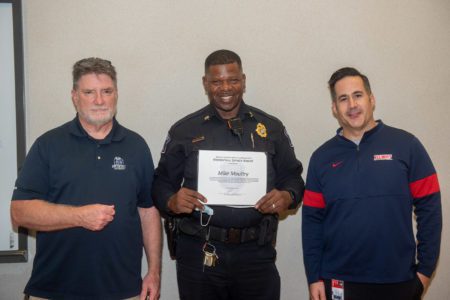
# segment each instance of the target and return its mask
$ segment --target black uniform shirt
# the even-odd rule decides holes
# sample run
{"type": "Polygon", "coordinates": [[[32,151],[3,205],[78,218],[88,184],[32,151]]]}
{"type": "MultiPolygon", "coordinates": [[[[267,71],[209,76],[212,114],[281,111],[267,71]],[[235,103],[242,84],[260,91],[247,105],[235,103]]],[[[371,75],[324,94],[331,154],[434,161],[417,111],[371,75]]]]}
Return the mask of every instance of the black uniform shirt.
{"type": "MultiPolygon", "coordinates": [[[[171,127],[162,152],[160,161],[155,173],[152,193],[156,206],[164,213],[170,213],[167,207],[167,203],[170,197],[179,190],[181,186],[197,191],[198,150],[251,151],[259,151],[267,153],[267,193],[274,188],[289,191],[294,197],[294,202],[291,208],[295,208],[300,202],[303,195],[304,183],[301,177],[302,166],[295,156],[294,150],[283,124],[277,119],[256,108],[248,106],[242,101],[238,114],[242,122],[243,132],[240,137],[231,130],[212,105],[208,105],[180,120],[171,127]]],[[[239,228],[253,226],[259,223],[263,215],[253,208],[236,208],[224,206],[214,206],[214,215],[209,224],[226,228],[232,227],[239,228]]],[[[191,217],[198,218],[199,213],[194,212],[191,217]]]]}

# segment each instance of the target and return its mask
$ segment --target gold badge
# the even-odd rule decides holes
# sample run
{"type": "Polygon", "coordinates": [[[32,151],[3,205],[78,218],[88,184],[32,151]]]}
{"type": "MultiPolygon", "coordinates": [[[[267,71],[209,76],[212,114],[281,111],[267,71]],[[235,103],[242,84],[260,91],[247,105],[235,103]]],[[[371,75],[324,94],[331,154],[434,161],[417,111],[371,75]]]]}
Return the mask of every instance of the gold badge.
{"type": "Polygon", "coordinates": [[[261,123],[258,123],[255,132],[256,130],[256,132],[260,137],[265,138],[267,137],[267,131],[265,125],[261,123]]]}

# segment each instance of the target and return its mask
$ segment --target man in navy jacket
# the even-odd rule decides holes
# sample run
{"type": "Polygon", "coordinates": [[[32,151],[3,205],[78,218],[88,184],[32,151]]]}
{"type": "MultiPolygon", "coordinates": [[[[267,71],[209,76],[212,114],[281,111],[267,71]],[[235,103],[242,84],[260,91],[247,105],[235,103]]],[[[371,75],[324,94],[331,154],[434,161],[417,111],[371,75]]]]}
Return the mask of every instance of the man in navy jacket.
{"type": "Polygon", "coordinates": [[[419,299],[429,284],[430,278],[435,269],[439,254],[442,224],[440,189],[435,169],[425,149],[416,137],[405,131],[387,126],[380,120],[374,120],[375,100],[367,78],[354,68],[341,68],[330,77],[329,84],[332,100],[332,110],[340,125],[336,135],[316,150],[310,159],[302,215],[302,231],[304,262],[312,300],[333,299],[419,299]],[[417,216],[417,244],[413,231],[412,212],[417,216]]]}

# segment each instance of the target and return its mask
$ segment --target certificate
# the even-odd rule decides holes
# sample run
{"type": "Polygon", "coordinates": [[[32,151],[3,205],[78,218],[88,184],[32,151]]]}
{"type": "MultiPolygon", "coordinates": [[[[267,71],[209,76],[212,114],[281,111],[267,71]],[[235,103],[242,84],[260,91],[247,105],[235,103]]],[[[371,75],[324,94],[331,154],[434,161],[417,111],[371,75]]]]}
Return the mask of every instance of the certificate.
{"type": "Polygon", "coordinates": [[[214,205],[243,206],[253,206],[260,198],[266,194],[267,182],[267,158],[265,152],[239,151],[222,151],[200,150],[198,162],[198,192],[207,198],[207,205],[214,205]]]}

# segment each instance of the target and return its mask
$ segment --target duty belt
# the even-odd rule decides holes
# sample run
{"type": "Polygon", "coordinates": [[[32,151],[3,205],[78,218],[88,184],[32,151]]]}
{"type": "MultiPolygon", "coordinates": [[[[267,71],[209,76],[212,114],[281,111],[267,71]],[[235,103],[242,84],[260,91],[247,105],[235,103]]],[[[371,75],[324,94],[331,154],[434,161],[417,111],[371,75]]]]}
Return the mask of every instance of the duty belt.
{"type": "Polygon", "coordinates": [[[179,227],[180,231],[185,234],[199,237],[202,239],[206,239],[206,235],[209,227],[209,239],[212,240],[230,244],[237,244],[249,242],[258,240],[260,237],[260,226],[249,227],[241,228],[223,228],[210,225],[208,227],[204,227],[198,224],[192,220],[185,218],[180,222],[179,227]]]}

